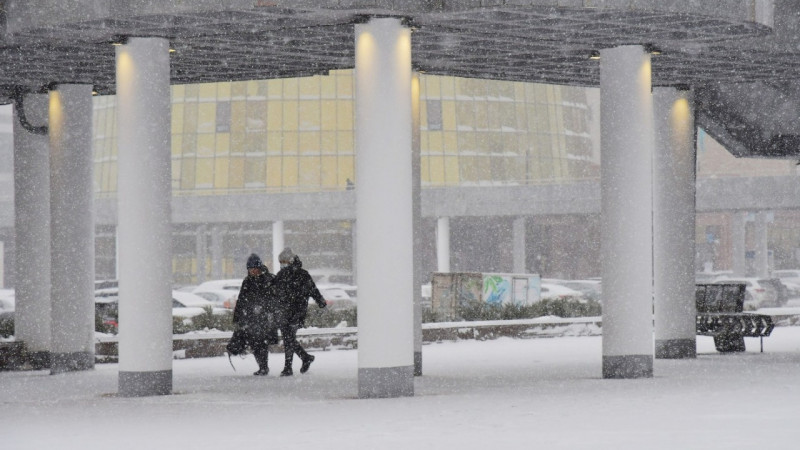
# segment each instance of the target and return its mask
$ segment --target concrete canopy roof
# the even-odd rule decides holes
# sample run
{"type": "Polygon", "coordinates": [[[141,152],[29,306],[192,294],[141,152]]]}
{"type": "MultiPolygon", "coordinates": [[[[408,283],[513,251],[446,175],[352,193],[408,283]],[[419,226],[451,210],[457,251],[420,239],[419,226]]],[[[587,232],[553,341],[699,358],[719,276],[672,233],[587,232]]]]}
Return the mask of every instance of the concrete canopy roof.
{"type": "Polygon", "coordinates": [[[653,60],[654,85],[701,84],[718,80],[747,81],[792,77],[800,65],[795,53],[763,42],[772,35],[773,6],[760,0],[695,1],[691,0],[506,0],[500,1],[346,0],[207,0],[185,1],[124,0],[8,1],[6,5],[6,30],[0,45],[0,101],[8,101],[11,90],[36,91],[52,82],[94,84],[100,93],[114,93],[114,48],[110,43],[115,36],[158,36],[168,38],[176,51],[171,58],[172,84],[292,77],[317,74],[354,66],[354,24],[370,16],[399,16],[416,28],[412,41],[413,66],[426,73],[467,77],[593,86],[599,84],[599,62],[588,58],[590,51],[625,44],[652,44],[664,52],[653,60]],[[755,43],[739,46],[734,40],[755,43]]]}

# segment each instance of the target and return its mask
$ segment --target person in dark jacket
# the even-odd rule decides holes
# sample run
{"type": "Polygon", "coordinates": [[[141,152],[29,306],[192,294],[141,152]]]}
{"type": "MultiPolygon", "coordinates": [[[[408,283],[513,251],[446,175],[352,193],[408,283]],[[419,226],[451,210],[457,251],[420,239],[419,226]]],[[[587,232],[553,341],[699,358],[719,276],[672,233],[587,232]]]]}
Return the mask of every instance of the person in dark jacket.
{"type": "Polygon", "coordinates": [[[306,352],[296,339],[297,330],[303,327],[307,312],[309,298],[313,298],[320,308],[325,308],[327,304],[308,272],[302,268],[302,264],[299,258],[287,247],[279,255],[281,268],[273,280],[273,286],[277,303],[277,313],[281,334],[283,338],[285,355],[285,366],[280,376],[289,376],[293,375],[292,365],[295,352],[299,356],[302,362],[300,373],[306,373],[315,357],[306,352]]]}
{"type": "Polygon", "coordinates": [[[251,253],[247,261],[248,274],[243,281],[233,313],[233,322],[236,328],[237,339],[242,339],[245,346],[249,346],[252,350],[259,367],[253,375],[267,375],[269,371],[268,366],[268,346],[277,343],[277,331],[273,323],[272,315],[275,307],[270,298],[270,288],[274,277],[263,264],[259,256],[251,253]]]}

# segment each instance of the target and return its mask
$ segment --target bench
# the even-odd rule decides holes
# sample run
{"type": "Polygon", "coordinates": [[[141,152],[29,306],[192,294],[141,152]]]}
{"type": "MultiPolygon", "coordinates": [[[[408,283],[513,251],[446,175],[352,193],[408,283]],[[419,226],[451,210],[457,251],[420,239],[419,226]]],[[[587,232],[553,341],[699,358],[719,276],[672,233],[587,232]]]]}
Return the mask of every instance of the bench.
{"type": "Polygon", "coordinates": [[[713,284],[696,284],[696,335],[713,336],[717,351],[724,353],[745,351],[744,337],[761,337],[761,349],[763,353],[763,337],[770,335],[774,327],[772,318],[766,315],[743,311],[746,285],[741,283],[717,283],[713,284]]]}

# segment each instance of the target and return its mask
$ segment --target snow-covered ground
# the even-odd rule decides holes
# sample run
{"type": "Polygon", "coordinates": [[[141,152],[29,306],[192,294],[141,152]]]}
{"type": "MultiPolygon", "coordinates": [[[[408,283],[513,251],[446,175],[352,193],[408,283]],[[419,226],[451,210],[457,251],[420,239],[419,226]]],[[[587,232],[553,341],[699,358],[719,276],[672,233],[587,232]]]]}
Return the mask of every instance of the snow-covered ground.
{"type": "Polygon", "coordinates": [[[282,355],[272,354],[272,372],[267,378],[250,375],[257,368],[252,357],[234,359],[235,373],[225,357],[174,361],[174,395],[142,398],[117,398],[117,364],[98,365],[91,371],[50,376],[48,372],[0,372],[0,449],[278,449],[595,449],[800,449],[800,327],[778,327],[764,342],[765,353],[759,353],[759,339],[748,337],[746,354],[716,354],[711,338],[699,336],[697,360],[656,360],[653,379],[607,380],[601,378],[601,336],[447,342],[423,346],[425,376],[415,379],[415,397],[357,400],[357,350],[335,350],[315,352],[317,358],[308,374],[279,379],[282,355]]]}

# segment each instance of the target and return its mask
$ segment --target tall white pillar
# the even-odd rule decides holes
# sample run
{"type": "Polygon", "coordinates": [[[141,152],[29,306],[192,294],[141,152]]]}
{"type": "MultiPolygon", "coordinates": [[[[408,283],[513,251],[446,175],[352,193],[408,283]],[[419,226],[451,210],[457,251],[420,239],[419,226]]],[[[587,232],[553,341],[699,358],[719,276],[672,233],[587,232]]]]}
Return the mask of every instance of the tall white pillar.
{"type": "Polygon", "coordinates": [[[284,221],[275,221],[272,225],[272,272],[276,273],[280,270],[279,254],[285,248],[284,239],[284,221]]]}
{"type": "Polygon", "coordinates": [[[527,272],[526,265],[526,217],[518,217],[513,219],[512,230],[512,238],[513,244],[512,248],[513,256],[513,272],[516,273],[522,274],[527,272]]]}
{"type": "Polygon", "coordinates": [[[51,155],[50,195],[51,203],[51,331],[52,335],[51,374],[79,370],[87,370],[94,367],[94,264],[95,260],[94,227],[92,125],[92,86],[65,84],[50,92],[49,115],[49,131],[51,155]]]}
{"type": "Polygon", "coordinates": [[[414,270],[413,274],[414,342],[414,376],[422,376],[422,302],[421,287],[424,279],[423,268],[421,263],[422,247],[421,181],[420,96],[420,83],[419,74],[415,72],[412,77],[411,92],[412,120],[412,206],[413,228],[413,262],[414,270]]]}
{"type": "Polygon", "coordinates": [[[130,38],[125,44],[116,48],[116,64],[118,147],[118,222],[120,273],[119,288],[119,394],[126,397],[170,394],[172,390],[171,233],[170,87],[169,42],[162,38],[130,38]]]}
{"type": "Polygon", "coordinates": [[[754,257],[754,262],[755,276],[761,278],[769,277],[768,246],[768,242],[767,219],[768,211],[758,211],[755,216],[754,229],[755,252],[754,257]]]}
{"type": "Polygon", "coordinates": [[[356,215],[358,226],[357,262],[359,282],[359,343],[358,358],[359,398],[412,396],[414,392],[413,337],[413,260],[411,74],[411,33],[397,18],[372,18],[367,23],[355,25],[355,53],[356,177],[358,184],[356,191],[356,215]],[[391,230],[391,239],[386,239],[386,230],[391,230]]]}
{"type": "Polygon", "coordinates": [[[603,302],[603,353],[602,372],[604,378],[626,378],[653,377],[652,231],[652,156],[654,144],[650,64],[650,55],[640,46],[621,46],[601,51],[600,70],[602,168],[601,173],[601,214],[603,302]]]}
{"type": "Polygon", "coordinates": [[[687,90],[680,90],[670,87],[659,87],[653,89],[653,100],[656,146],[653,163],[653,240],[655,335],[655,358],[696,358],[695,258],[695,218],[696,170],[695,131],[692,93],[687,90]]]}
{"type": "MultiPolygon", "coordinates": [[[[50,189],[50,145],[48,135],[31,133],[20,125],[19,111],[15,110],[13,123],[14,159],[15,245],[16,249],[15,268],[15,339],[25,344],[35,368],[49,367],[51,346],[51,296],[50,189]]],[[[23,101],[25,118],[35,126],[48,125],[48,95],[26,95],[23,101]]]]}
{"type": "Polygon", "coordinates": [[[437,221],[436,234],[437,272],[446,273],[450,272],[450,222],[449,217],[439,217],[437,221]]]}
{"type": "Polygon", "coordinates": [[[203,283],[206,279],[206,272],[207,248],[206,225],[201,225],[196,228],[196,260],[197,284],[203,283]]]}
{"type": "Polygon", "coordinates": [[[741,277],[746,276],[746,231],[747,211],[736,211],[731,214],[731,256],[732,262],[731,269],[734,276],[741,277]]]}

